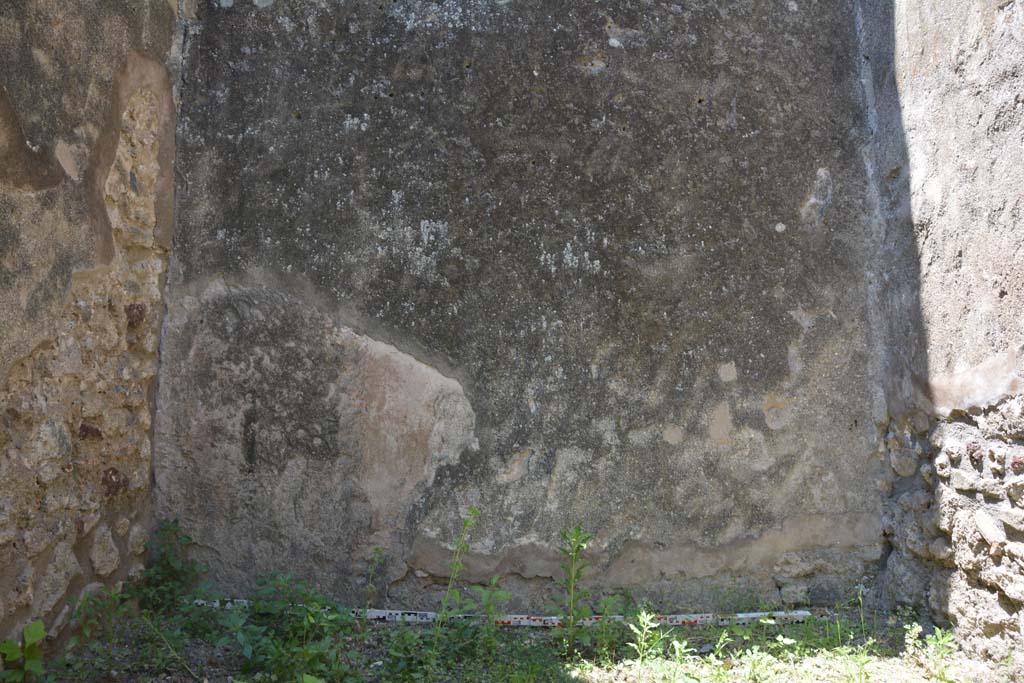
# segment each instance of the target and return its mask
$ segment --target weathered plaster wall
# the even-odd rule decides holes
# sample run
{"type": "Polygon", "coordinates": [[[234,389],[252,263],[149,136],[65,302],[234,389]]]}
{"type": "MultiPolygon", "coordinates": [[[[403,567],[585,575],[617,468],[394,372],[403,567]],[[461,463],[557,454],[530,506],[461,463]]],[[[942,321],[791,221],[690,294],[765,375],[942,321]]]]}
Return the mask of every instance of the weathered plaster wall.
{"type": "Polygon", "coordinates": [[[1024,258],[1020,219],[1024,201],[1024,95],[1020,86],[1024,60],[1024,8],[1018,2],[899,0],[864,3],[865,37],[876,96],[880,135],[877,152],[882,214],[888,229],[911,237],[914,248],[897,249],[890,282],[903,297],[916,296],[919,319],[899,323],[920,331],[889,342],[902,386],[902,399],[892,403],[895,416],[887,438],[894,470],[900,470],[885,525],[894,549],[888,560],[889,590],[899,600],[931,605],[937,616],[951,618],[968,649],[1000,659],[1020,648],[1024,638],[1024,429],[1021,421],[1024,258]],[[915,272],[916,288],[900,277],[901,264],[915,272]]]}
{"type": "Polygon", "coordinates": [[[1024,8],[1018,2],[966,2],[954,4],[908,1],[897,3],[896,62],[907,137],[912,214],[921,257],[920,298],[928,356],[928,393],[938,421],[931,434],[936,456],[932,466],[940,474],[935,491],[937,526],[951,541],[952,551],[933,581],[930,598],[934,607],[954,619],[966,644],[974,650],[1000,659],[1024,645],[1024,478],[1024,436],[1021,413],[1024,336],[1024,242],[1021,231],[1024,178],[1024,93],[1020,86],[1024,65],[1024,8]]]}
{"type": "Polygon", "coordinates": [[[13,632],[32,618],[43,617],[55,631],[67,616],[66,600],[98,585],[122,580],[139,561],[150,525],[151,389],[155,378],[164,263],[172,229],[174,118],[170,77],[162,62],[173,50],[174,11],[166,1],[75,3],[28,0],[0,5],[0,369],[0,636],[13,632]]]}
{"type": "MultiPolygon", "coordinates": [[[[694,607],[720,605],[740,591],[789,602],[830,601],[877,574],[882,601],[924,605],[955,622],[968,648],[1000,659],[1020,644],[1024,630],[1024,438],[1022,407],[1021,244],[1024,11],[1018,3],[861,0],[852,3],[790,2],[429,3],[409,0],[341,4],[218,1],[187,8],[177,235],[172,258],[155,436],[157,510],[183,519],[220,584],[239,593],[261,572],[289,570],[344,598],[358,595],[373,546],[385,549],[384,593],[392,604],[432,605],[459,517],[473,504],[485,511],[466,564],[471,581],[499,574],[521,603],[543,604],[557,570],[556,531],[579,522],[597,534],[592,582],[694,607]]],[[[86,7],[33,0],[0,6],[0,473],[0,635],[39,615],[59,627],[66,597],[124,578],[137,564],[150,525],[151,419],[164,275],[172,233],[174,110],[166,62],[176,71],[175,2],[105,3],[86,7]]]]}
{"type": "Polygon", "coordinates": [[[161,514],[181,517],[221,585],[239,592],[263,571],[290,570],[343,597],[358,594],[372,546],[383,546],[391,601],[429,605],[460,515],[472,504],[485,512],[467,563],[470,579],[501,573],[521,598],[540,605],[556,569],[557,530],[579,522],[597,534],[593,580],[695,607],[720,602],[728,589],[792,601],[831,601],[874,570],[882,556],[883,457],[877,426],[887,418],[870,305],[877,238],[862,150],[867,143],[853,7],[828,1],[427,3],[418,1],[326,3],[202,2],[186,43],[179,142],[179,198],[156,426],[156,497],[161,514]]]}

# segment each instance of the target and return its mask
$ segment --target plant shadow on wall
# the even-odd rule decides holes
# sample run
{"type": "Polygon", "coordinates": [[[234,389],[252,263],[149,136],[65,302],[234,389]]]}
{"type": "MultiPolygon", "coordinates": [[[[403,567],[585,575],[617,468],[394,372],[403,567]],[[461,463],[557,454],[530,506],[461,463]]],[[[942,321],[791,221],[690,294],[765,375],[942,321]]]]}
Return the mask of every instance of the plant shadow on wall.
{"type": "Polygon", "coordinates": [[[6,668],[0,680],[60,683],[142,683],[146,681],[236,683],[601,683],[779,682],[894,683],[954,682],[992,683],[1008,680],[1001,669],[975,669],[966,677],[949,633],[940,629],[922,638],[922,628],[908,612],[895,617],[866,610],[861,595],[854,602],[793,620],[785,613],[765,613],[717,626],[665,627],[649,605],[619,594],[595,602],[577,583],[592,569],[584,559],[590,534],[579,527],[562,532],[563,571],[558,622],[555,628],[501,627],[509,597],[497,581],[460,591],[462,560],[479,513],[472,509],[452,547],[449,582],[433,623],[382,623],[370,620],[368,610],[344,608],[302,581],[279,575],[261,578],[258,589],[245,601],[224,599],[202,584],[203,569],[188,555],[192,542],[174,523],[164,523],[151,546],[151,559],[142,577],[120,592],[106,588],[79,601],[71,624],[74,632],[60,656],[44,666],[38,647],[44,634],[40,621],[26,628],[23,644],[10,641],[0,645],[6,668]]]}

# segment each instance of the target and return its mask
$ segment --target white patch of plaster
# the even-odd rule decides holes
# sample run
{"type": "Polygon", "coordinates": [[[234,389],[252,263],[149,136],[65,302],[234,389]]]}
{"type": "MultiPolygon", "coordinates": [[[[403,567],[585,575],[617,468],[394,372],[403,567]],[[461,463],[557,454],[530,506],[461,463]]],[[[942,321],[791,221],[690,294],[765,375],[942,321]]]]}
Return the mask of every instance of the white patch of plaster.
{"type": "Polygon", "coordinates": [[[737,377],[737,369],[734,361],[729,361],[729,362],[718,365],[718,374],[721,381],[727,383],[736,381],[737,377]]]}
{"type": "Polygon", "coordinates": [[[709,414],[708,421],[708,430],[710,438],[713,444],[720,445],[724,445],[729,443],[733,426],[731,412],[728,402],[723,401],[716,405],[709,414]]]}
{"type": "Polygon", "coordinates": [[[53,77],[54,71],[53,61],[46,52],[34,46],[31,50],[32,55],[35,62],[47,77],[53,77]]]}
{"type": "Polygon", "coordinates": [[[592,452],[573,446],[559,449],[555,453],[555,464],[549,480],[546,495],[545,509],[551,512],[558,510],[565,497],[565,491],[576,489],[582,472],[586,472],[588,476],[594,476],[593,468],[584,466],[590,464],[592,459],[592,452]]]}
{"type": "Polygon", "coordinates": [[[791,375],[797,375],[803,370],[804,364],[800,356],[799,347],[796,343],[792,343],[788,346],[787,355],[787,361],[791,375]]]}
{"type": "Polygon", "coordinates": [[[816,173],[814,188],[802,205],[800,210],[801,218],[805,224],[820,226],[831,203],[833,190],[833,183],[831,175],[827,168],[819,168],[816,173]]]}
{"type": "Polygon", "coordinates": [[[81,171],[77,160],[83,156],[80,147],[70,145],[61,139],[55,146],[54,155],[67,175],[74,181],[78,181],[81,175],[81,171]]]}
{"type": "Polygon", "coordinates": [[[773,430],[779,430],[791,423],[794,417],[794,412],[790,400],[775,394],[768,393],[765,397],[762,403],[762,410],[764,414],[766,425],[773,430]]]}
{"type": "Polygon", "coordinates": [[[801,308],[789,311],[788,312],[793,319],[798,323],[805,332],[813,327],[816,317],[813,313],[805,311],[801,308]]]}
{"type": "Polygon", "coordinates": [[[368,128],[370,118],[368,113],[364,113],[362,117],[347,115],[343,123],[344,130],[347,132],[357,130],[365,132],[368,128]]]}
{"type": "Polygon", "coordinates": [[[943,196],[943,189],[941,179],[937,176],[932,176],[924,181],[921,188],[921,192],[926,200],[930,203],[931,207],[936,208],[941,205],[943,196]]]}
{"type": "Polygon", "coordinates": [[[787,227],[784,223],[780,222],[774,226],[774,228],[775,232],[780,233],[780,234],[785,232],[787,228],[787,227]]]}
{"type": "Polygon", "coordinates": [[[662,432],[662,439],[669,444],[675,446],[679,445],[684,441],[685,435],[684,431],[677,425],[668,425],[662,432]]]}
{"type": "Polygon", "coordinates": [[[938,415],[945,416],[955,409],[964,410],[991,405],[1006,397],[1024,391],[1024,380],[1021,376],[1019,354],[1017,350],[1010,350],[1001,354],[997,354],[970,368],[959,372],[932,375],[928,382],[928,390],[934,410],[938,415]]]}
{"type": "Polygon", "coordinates": [[[615,418],[607,417],[594,422],[594,427],[599,434],[606,445],[615,446],[620,444],[620,440],[618,436],[615,418]]]}
{"type": "Polygon", "coordinates": [[[626,435],[626,440],[630,445],[637,446],[642,446],[649,445],[657,439],[661,431],[655,426],[651,426],[629,431],[626,435]]]}
{"type": "Polygon", "coordinates": [[[528,470],[530,460],[534,452],[533,448],[524,448],[511,456],[504,471],[498,475],[497,479],[498,483],[507,484],[520,480],[525,475],[528,470]]]}

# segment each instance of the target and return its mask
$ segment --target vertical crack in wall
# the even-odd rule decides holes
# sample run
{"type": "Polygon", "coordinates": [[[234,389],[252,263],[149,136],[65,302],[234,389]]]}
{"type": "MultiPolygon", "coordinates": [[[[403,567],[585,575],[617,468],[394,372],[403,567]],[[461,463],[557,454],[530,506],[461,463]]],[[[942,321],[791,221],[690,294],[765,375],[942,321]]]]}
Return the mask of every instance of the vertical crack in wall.
{"type": "Polygon", "coordinates": [[[50,616],[54,631],[62,625],[70,609],[61,600],[100,583],[112,583],[137,570],[149,529],[151,387],[156,374],[162,284],[166,255],[156,232],[160,202],[162,126],[167,125],[162,94],[143,86],[127,96],[113,160],[103,185],[103,202],[112,230],[114,253],[109,264],[73,274],[56,334],[12,366],[0,393],[0,454],[0,482],[0,549],[5,555],[0,562],[0,633],[30,618],[50,616]]]}

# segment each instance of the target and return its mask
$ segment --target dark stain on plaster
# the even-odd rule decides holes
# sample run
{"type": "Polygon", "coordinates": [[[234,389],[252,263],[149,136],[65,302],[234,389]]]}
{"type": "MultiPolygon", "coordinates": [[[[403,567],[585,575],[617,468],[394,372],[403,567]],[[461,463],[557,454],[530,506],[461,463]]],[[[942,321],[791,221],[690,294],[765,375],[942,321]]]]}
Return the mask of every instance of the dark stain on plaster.
{"type": "MultiPolygon", "coordinates": [[[[14,227],[6,224],[0,224],[0,260],[12,253],[20,245],[20,234],[14,227]]],[[[4,205],[4,202],[0,202],[0,211],[8,212],[10,207],[4,205]]]]}
{"type": "Polygon", "coordinates": [[[20,120],[5,87],[0,84],[0,140],[7,143],[0,148],[0,185],[8,185],[15,188],[34,192],[51,188],[61,183],[65,177],[63,171],[47,150],[35,149],[29,146],[24,134],[20,120]]]}
{"type": "Polygon", "coordinates": [[[258,428],[258,423],[255,411],[251,410],[244,411],[243,424],[243,447],[244,459],[250,472],[254,469],[257,463],[257,438],[256,431],[258,428]]]}
{"type": "Polygon", "coordinates": [[[97,426],[88,422],[83,422],[79,424],[78,433],[78,437],[82,439],[94,439],[98,440],[103,438],[103,431],[97,426]]]}
{"type": "MultiPolygon", "coordinates": [[[[16,260],[15,254],[21,242],[19,233],[13,226],[6,223],[4,219],[0,217],[0,290],[7,290],[14,286],[15,280],[15,273],[10,267],[16,260]]],[[[9,215],[10,209],[6,202],[0,200],[0,216],[9,215]]]]}
{"type": "Polygon", "coordinates": [[[44,278],[34,286],[29,294],[25,309],[26,316],[31,320],[37,317],[46,310],[51,302],[61,300],[66,292],[69,285],[76,261],[75,255],[68,251],[61,248],[44,278]]]}
{"type": "Polygon", "coordinates": [[[101,484],[104,490],[104,495],[109,498],[116,496],[127,490],[129,483],[128,477],[115,467],[110,467],[103,471],[101,478],[101,484]]]}
{"type": "Polygon", "coordinates": [[[133,303],[125,306],[124,309],[128,329],[134,329],[143,323],[146,317],[147,309],[146,305],[141,303],[133,303]]]}

